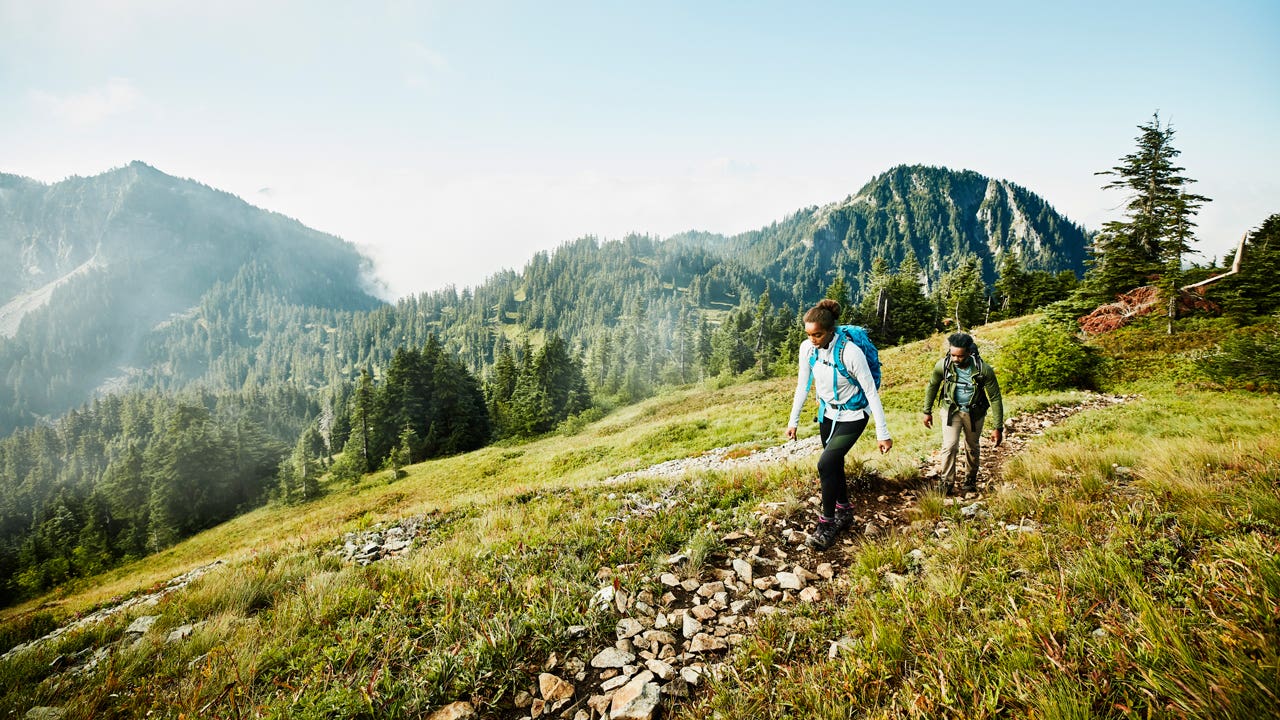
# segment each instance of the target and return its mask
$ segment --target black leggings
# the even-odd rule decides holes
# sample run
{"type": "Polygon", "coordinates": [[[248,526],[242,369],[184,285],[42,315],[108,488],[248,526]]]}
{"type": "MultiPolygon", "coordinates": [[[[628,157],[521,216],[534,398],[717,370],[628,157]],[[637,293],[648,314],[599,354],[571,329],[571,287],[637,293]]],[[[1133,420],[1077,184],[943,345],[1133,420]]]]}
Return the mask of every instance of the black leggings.
{"type": "Polygon", "coordinates": [[[864,430],[868,422],[868,418],[865,414],[860,420],[836,422],[826,417],[821,418],[820,435],[824,449],[817,466],[821,484],[822,495],[822,514],[829,519],[835,516],[835,504],[848,504],[849,499],[844,467],[845,457],[864,430]]]}

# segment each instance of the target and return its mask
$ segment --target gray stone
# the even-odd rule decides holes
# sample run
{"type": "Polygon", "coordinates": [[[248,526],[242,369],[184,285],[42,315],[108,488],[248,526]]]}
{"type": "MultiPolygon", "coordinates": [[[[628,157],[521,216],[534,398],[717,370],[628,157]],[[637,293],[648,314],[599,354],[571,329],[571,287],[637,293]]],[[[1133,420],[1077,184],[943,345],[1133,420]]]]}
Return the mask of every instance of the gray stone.
{"type": "Polygon", "coordinates": [[[645,662],[645,667],[656,676],[662,680],[669,680],[674,676],[675,672],[673,666],[661,660],[652,659],[645,662]]]}
{"type": "Polygon", "coordinates": [[[598,607],[602,609],[607,609],[613,604],[615,596],[615,588],[610,584],[600,588],[590,600],[590,605],[594,607],[598,607]]]}
{"type": "Polygon", "coordinates": [[[616,634],[619,639],[631,638],[642,633],[645,629],[644,625],[632,618],[624,618],[618,622],[616,629],[616,634]]]}
{"type": "Polygon", "coordinates": [[[610,707],[609,720],[652,720],[660,699],[660,689],[657,683],[651,682],[653,677],[652,673],[646,672],[637,676],[614,694],[610,707]]]}
{"type": "Polygon", "coordinates": [[[601,685],[601,690],[606,693],[614,690],[628,683],[632,676],[628,674],[621,674],[603,681],[601,685]]]}
{"type": "Polygon", "coordinates": [[[797,564],[793,568],[793,572],[807,583],[821,579],[820,576],[797,564]]]}
{"type": "Polygon", "coordinates": [[[383,551],[387,553],[400,553],[410,548],[413,542],[406,540],[388,540],[382,547],[383,551]]]}
{"type": "Polygon", "coordinates": [[[699,633],[692,638],[689,649],[689,653],[698,653],[723,650],[728,647],[727,643],[724,639],[703,633],[699,633]]]}
{"type": "Polygon", "coordinates": [[[657,643],[661,645],[675,645],[677,642],[676,638],[670,633],[662,630],[651,630],[644,633],[644,637],[652,643],[657,643]]]}
{"type": "Polygon", "coordinates": [[[780,572],[775,575],[777,580],[778,586],[785,590],[798,590],[804,587],[804,581],[799,575],[789,572],[780,572]]]}
{"type": "Polygon", "coordinates": [[[160,617],[159,615],[144,615],[136,618],[125,631],[126,635],[132,633],[141,635],[146,633],[160,617]]]}
{"type": "Polygon", "coordinates": [[[190,636],[193,631],[195,626],[192,624],[185,624],[176,628],[169,633],[166,639],[166,643],[173,643],[178,642],[190,636]]]}
{"type": "Polygon", "coordinates": [[[697,685],[705,671],[701,665],[692,665],[681,668],[680,673],[681,678],[689,685],[697,685]]]}
{"type": "Polygon", "coordinates": [[[717,611],[709,605],[698,605],[686,611],[701,622],[705,622],[716,617],[717,611]]]}
{"type": "Polygon", "coordinates": [[[683,615],[682,634],[686,639],[691,639],[703,629],[701,624],[691,613],[687,612],[683,615]]]}
{"type": "Polygon", "coordinates": [[[590,662],[591,666],[597,668],[620,668],[634,661],[635,657],[633,654],[624,652],[616,648],[606,648],[596,655],[590,662]]]}

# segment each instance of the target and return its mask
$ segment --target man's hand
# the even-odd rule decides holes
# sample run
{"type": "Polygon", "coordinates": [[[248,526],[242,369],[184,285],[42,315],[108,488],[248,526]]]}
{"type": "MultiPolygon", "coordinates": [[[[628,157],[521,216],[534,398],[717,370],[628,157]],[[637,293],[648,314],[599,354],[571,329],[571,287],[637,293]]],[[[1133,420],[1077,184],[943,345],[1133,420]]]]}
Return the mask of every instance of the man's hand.
{"type": "Polygon", "coordinates": [[[791,426],[786,428],[785,435],[790,440],[795,440],[797,433],[797,426],[791,426]]]}
{"type": "Polygon", "coordinates": [[[1001,444],[1003,437],[1003,430],[999,428],[992,430],[991,439],[995,446],[997,446],[1001,444]]]}
{"type": "Polygon", "coordinates": [[[923,413],[923,423],[926,428],[932,428],[932,413],[923,413]]]}
{"type": "Polygon", "coordinates": [[[893,445],[892,439],[888,439],[886,440],[882,440],[878,442],[878,446],[881,453],[882,454],[889,452],[893,445]]]}

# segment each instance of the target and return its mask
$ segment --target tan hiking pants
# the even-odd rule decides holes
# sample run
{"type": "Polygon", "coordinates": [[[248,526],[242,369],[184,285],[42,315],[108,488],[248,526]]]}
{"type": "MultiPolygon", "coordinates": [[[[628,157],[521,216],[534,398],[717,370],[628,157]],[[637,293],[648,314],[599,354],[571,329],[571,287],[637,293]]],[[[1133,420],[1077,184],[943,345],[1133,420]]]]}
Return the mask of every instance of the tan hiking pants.
{"type": "Polygon", "coordinates": [[[952,411],[951,407],[944,407],[943,438],[941,453],[943,462],[941,472],[943,482],[949,485],[954,483],[956,471],[956,460],[959,452],[962,436],[966,459],[966,482],[977,480],[980,452],[979,446],[984,416],[974,420],[968,412],[952,411]]]}

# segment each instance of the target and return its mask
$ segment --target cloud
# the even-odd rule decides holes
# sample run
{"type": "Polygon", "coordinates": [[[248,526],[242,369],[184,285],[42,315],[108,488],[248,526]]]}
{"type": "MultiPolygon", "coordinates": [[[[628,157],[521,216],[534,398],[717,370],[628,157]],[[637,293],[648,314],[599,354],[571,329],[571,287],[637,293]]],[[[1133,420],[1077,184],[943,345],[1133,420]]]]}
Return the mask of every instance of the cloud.
{"type": "Polygon", "coordinates": [[[111,78],[103,85],[77,94],[59,95],[38,91],[33,92],[32,97],[36,106],[61,123],[79,127],[94,126],[113,116],[124,114],[137,107],[143,95],[129,79],[111,78]]]}

